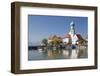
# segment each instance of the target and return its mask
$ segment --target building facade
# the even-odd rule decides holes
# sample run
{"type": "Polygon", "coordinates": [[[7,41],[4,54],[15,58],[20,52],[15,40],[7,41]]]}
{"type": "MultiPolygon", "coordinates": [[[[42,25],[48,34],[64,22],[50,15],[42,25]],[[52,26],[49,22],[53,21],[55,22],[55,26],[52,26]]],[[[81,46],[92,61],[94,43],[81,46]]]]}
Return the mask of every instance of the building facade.
{"type": "MultiPolygon", "coordinates": [[[[73,21],[70,23],[70,29],[68,34],[65,34],[65,36],[62,37],[58,37],[59,38],[62,40],[62,42],[68,44],[68,43],[71,43],[71,44],[78,44],[78,42],[80,39],[82,39],[82,36],[80,34],[76,34],[76,32],[75,32],[75,25],[73,21]]],[[[53,39],[56,36],[51,36],[48,38],[48,43],[50,43],[53,39]]],[[[57,36],[56,37],[57,37],[57,36]]]]}

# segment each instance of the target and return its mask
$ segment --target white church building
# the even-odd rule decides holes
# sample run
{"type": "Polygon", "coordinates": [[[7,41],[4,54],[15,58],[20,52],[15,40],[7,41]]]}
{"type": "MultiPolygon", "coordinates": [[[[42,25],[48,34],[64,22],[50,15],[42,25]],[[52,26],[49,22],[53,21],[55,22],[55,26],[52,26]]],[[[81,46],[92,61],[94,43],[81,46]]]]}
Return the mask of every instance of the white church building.
{"type": "MultiPolygon", "coordinates": [[[[82,39],[82,36],[80,34],[76,34],[75,29],[75,25],[73,21],[70,23],[70,28],[69,33],[62,37],[58,37],[63,41],[61,42],[68,44],[66,43],[78,44],[78,40],[82,39]]],[[[48,38],[48,42],[49,44],[52,40],[53,36],[48,38]]]]}

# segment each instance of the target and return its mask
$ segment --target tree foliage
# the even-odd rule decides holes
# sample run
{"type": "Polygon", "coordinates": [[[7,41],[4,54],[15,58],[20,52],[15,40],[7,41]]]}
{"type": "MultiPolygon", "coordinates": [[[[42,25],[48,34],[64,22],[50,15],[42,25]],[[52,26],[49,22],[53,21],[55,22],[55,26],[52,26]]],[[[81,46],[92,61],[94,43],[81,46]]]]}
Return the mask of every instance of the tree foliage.
{"type": "Polygon", "coordinates": [[[54,46],[60,45],[62,42],[62,40],[58,37],[54,36],[56,37],[53,37],[51,42],[50,43],[54,46]]]}
{"type": "Polygon", "coordinates": [[[42,44],[45,45],[49,44],[48,43],[48,40],[46,38],[42,40],[42,44]]]}

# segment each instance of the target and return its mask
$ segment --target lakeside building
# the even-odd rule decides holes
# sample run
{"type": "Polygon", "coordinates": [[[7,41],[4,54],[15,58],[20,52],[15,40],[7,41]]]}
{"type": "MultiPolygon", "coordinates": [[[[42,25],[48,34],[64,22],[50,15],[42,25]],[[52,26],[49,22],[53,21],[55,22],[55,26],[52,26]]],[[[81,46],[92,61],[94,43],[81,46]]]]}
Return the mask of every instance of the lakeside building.
{"type": "Polygon", "coordinates": [[[75,25],[73,21],[70,23],[70,29],[68,34],[64,34],[66,35],[62,37],[55,36],[57,35],[51,36],[48,38],[48,43],[49,43],[54,39],[52,38],[56,38],[55,37],[59,39],[64,43],[68,44],[69,43],[74,44],[78,44],[78,41],[82,39],[83,39],[81,35],[80,34],[76,34],[75,29],[75,25]]]}

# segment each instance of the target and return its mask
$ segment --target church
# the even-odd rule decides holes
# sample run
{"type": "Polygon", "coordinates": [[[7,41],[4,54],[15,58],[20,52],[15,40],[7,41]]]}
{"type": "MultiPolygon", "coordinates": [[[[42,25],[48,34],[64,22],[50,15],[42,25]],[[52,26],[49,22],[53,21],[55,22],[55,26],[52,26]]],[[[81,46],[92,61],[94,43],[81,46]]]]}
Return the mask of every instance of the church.
{"type": "MultiPolygon", "coordinates": [[[[68,44],[69,43],[74,44],[78,44],[78,41],[83,38],[82,37],[80,34],[76,34],[75,29],[75,25],[73,21],[70,23],[70,28],[69,33],[62,37],[59,37],[57,38],[61,39],[62,42],[68,44]]],[[[48,43],[50,43],[54,37],[58,37],[57,36],[53,36],[48,38],[48,43]]]]}

